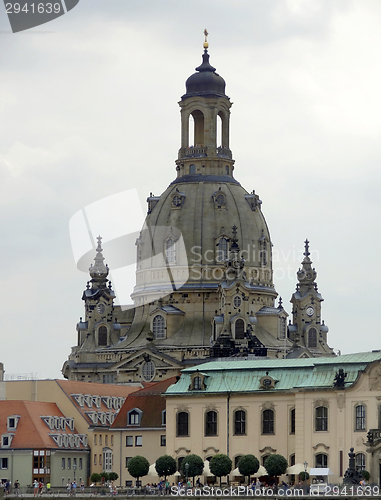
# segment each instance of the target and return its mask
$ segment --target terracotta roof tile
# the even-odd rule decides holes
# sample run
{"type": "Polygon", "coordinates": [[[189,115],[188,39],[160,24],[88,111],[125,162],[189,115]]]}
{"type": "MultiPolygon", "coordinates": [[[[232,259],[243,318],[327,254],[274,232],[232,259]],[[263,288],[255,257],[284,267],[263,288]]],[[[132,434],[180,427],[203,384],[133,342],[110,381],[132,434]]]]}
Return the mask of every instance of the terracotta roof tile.
{"type": "Polygon", "coordinates": [[[55,433],[76,434],[77,430],[72,431],[67,427],[62,431],[52,431],[40,416],[50,416],[65,417],[55,403],[36,402],[28,401],[11,401],[0,401],[0,434],[10,433],[14,434],[10,448],[22,449],[41,448],[59,448],[55,442],[48,434],[55,433]],[[14,415],[20,416],[15,430],[7,431],[7,418],[14,415]]]}
{"type": "Polygon", "coordinates": [[[158,427],[162,427],[162,411],[165,410],[166,404],[165,399],[161,396],[167,389],[168,387],[176,382],[176,377],[172,377],[170,378],[153,384],[129,395],[114,422],[112,426],[114,428],[128,428],[133,429],[141,427],[147,428],[158,427]],[[142,417],[140,422],[140,426],[127,426],[127,413],[136,407],[143,412],[142,417]]]}

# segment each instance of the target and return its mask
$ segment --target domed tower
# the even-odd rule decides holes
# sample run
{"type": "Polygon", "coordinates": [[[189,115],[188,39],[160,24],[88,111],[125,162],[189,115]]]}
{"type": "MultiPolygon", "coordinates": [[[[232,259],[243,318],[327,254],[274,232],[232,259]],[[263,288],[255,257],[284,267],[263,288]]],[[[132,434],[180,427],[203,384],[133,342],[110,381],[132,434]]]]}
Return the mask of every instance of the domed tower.
{"type": "Polygon", "coordinates": [[[272,245],[269,231],[261,209],[261,201],[255,191],[247,192],[234,177],[234,162],[229,142],[231,101],[225,92],[225,82],[209,62],[208,45],[205,37],[202,63],[186,81],[186,91],[179,103],[181,111],[181,143],[176,162],[176,178],[160,196],[149,195],[146,221],[137,241],[136,285],[133,292],[134,310],[132,322],[130,312],[115,308],[123,334],[118,343],[94,351],[93,361],[103,363],[101,370],[114,373],[117,382],[149,381],[172,376],[185,366],[202,362],[209,357],[250,355],[276,357],[285,357],[295,345],[287,336],[287,314],[280,303],[275,307],[276,292],[273,284],[272,245]]]}

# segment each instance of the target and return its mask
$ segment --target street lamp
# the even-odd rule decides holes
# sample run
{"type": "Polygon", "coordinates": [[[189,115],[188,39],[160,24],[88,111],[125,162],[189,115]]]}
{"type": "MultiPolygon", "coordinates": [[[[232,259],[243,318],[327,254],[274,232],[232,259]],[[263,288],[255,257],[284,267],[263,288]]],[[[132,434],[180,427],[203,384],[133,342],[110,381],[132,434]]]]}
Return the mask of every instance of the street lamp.
{"type": "Polygon", "coordinates": [[[304,486],[306,490],[307,471],[308,464],[306,460],[304,463],[305,474],[304,479],[304,486]]]}
{"type": "Polygon", "coordinates": [[[188,462],[185,463],[186,480],[186,492],[188,488],[188,476],[189,468],[190,466],[188,462]]]}

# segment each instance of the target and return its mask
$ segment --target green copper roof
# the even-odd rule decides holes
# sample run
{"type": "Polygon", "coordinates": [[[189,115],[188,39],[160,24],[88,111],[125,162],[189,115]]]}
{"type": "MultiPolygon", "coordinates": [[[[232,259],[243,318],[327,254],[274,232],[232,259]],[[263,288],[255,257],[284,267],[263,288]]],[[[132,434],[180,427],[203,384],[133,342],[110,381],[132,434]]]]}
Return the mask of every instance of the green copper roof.
{"type": "Polygon", "coordinates": [[[341,367],[347,375],[345,379],[345,387],[352,385],[356,380],[360,371],[364,370],[370,363],[381,359],[381,351],[345,355],[334,357],[295,359],[274,359],[254,360],[214,361],[183,370],[180,380],[175,384],[169,387],[166,392],[167,395],[232,392],[270,392],[285,391],[295,389],[328,389],[334,386],[335,375],[341,367]],[[206,389],[198,391],[190,390],[191,374],[199,370],[205,377],[206,389]],[[261,388],[260,379],[267,375],[275,380],[275,387],[270,389],[261,388]]]}

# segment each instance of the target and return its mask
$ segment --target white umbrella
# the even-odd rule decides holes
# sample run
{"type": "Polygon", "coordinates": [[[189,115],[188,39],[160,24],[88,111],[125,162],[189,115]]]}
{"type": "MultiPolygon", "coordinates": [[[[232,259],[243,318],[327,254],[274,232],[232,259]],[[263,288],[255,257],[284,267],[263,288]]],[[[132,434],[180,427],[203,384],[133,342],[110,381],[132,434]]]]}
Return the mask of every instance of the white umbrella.
{"type": "Polygon", "coordinates": [[[213,476],[213,475],[210,470],[210,465],[208,460],[205,460],[204,463],[203,476],[213,476]]]}
{"type": "Polygon", "coordinates": [[[159,477],[156,471],[155,464],[151,464],[149,468],[149,471],[147,475],[151,477],[154,477],[159,478],[159,477]]]}
{"type": "Polygon", "coordinates": [[[263,467],[265,466],[260,465],[259,469],[258,470],[253,476],[257,478],[264,476],[267,476],[268,474],[267,470],[263,467]]]}
{"type": "MultiPolygon", "coordinates": [[[[286,474],[293,475],[297,475],[301,473],[301,472],[305,472],[305,469],[304,464],[300,463],[299,463],[287,468],[286,473],[286,474]]],[[[311,468],[307,467],[307,471],[309,474],[310,469],[311,468]]]]}
{"type": "Polygon", "coordinates": [[[240,472],[238,467],[232,471],[231,474],[233,476],[242,476],[242,474],[240,472]]]}
{"type": "Polygon", "coordinates": [[[182,476],[180,475],[182,474],[178,471],[176,471],[174,475],[176,477],[182,476]]]}

